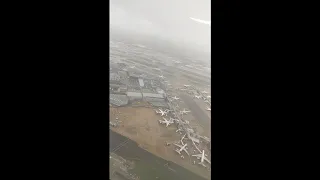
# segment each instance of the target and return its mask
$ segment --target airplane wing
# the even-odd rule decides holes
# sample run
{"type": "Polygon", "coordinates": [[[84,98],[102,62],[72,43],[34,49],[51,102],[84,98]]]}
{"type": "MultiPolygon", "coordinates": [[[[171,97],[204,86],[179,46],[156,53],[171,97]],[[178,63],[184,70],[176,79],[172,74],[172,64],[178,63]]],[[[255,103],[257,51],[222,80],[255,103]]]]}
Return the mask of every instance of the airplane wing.
{"type": "Polygon", "coordinates": [[[180,148],[182,148],[182,146],[177,144],[173,144],[180,148]]]}
{"type": "Polygon", "coordinates": [[[186,149],[183,149],[186,153],[189,157],[189,154],[187,150],[186,149]]]}
{"type": "Polygon", "coordinates": [[[203,154],[199,154],[195,155],[191,155],[195,157],[200,157],[201,159],[202,155],[203,154]]]}
{"type": "Polygon", "coordinates": [[[210,160],[205,157],[204,156],[204,160],[208,162],[210,164],[211,164],[210,160]]]}

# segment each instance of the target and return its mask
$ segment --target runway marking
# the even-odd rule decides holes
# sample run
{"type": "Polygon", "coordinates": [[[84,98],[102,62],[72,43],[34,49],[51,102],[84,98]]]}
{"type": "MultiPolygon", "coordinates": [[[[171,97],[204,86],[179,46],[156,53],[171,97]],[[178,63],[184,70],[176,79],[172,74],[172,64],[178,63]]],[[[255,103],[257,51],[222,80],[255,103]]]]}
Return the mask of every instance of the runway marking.
{"type": "Polygon", "coordinates": [[[127,140],[121,143],[110,152],[113,153],[120,149],[122,147],[129,143],[129,139],[127,139],[127,140]]]}

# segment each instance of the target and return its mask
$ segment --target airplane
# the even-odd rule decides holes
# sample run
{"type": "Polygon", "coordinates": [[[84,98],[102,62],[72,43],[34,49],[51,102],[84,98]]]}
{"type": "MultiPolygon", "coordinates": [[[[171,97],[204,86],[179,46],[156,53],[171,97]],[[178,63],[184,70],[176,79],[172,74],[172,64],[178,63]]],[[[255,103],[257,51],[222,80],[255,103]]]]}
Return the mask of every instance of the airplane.
{"type": "Polygon", "coordinates": [[[167,127],[173,123],[172,121],[168,121],[168,120],[164,118],[163,117],[164,121],[159,120],[160,123],[162,124],[166,124],[166,128],[167,127]]]}
{"type": "Polygon", "coordinates": [[[186,134],[181,138],[180,142],[181,140],[182,145],[184,145],[183,141],[185,138],[186,134]]]}
{"type": "Polygon", "coordinates": [[[179,127],[176,131],[176,132],[180,132],[184,130],[180,128],[179,127]]]}
{"type": "Polygon", "coordinates": [[[196,159],[202,159],[199,161],[201,162],[197,164],[199,164],[205,167],[206,167],[204,163],[204,161],[206,161],[210,164],[211,164],[210,160],[207,159],[205,155],[204,150],[203,150],[201,154],[193,155],[191,155],[198,158],[196,159]]]}
{"type": "Polygon", "coordinates": [[[200,96],[195,95],[195,98],[199,99],[203,96],[199,95],[200,96]]]}
{"type": "Polygon", "coordinates": [[[207,95],[207,98],[211,98],[210,94],[208,97],[207,95]]]}
{"type": "Polygon", "coordinates": [[[182,89],[179,90],[184,91],[188,90],[186,89],[180,88],[182,89]]]}
{"type": "Polygon", "coordinates": [[[190,87],[192,85],[184,85],[184,87],[190,87]]]}
{"type": "Polygon", "coordinates": [[[156,111],[158,110],[154,111],[158,114],[161,114],[161,116],[165,115],[166,117],[168,112],[166,111],[161,110],[163,109],[158,109],[161,111],[156,111]]]}
{"type": "Polygon", "coordinates": [[[110,122],[110,124],[112,127],[116,127],[118,125],[116,123],[110,122]]]}
{"type": "Polygon", "coordinates": [[[207,94],[209,92],[203,91],[201,93],[207,94]]]}
{"type": "Polygon", "coordinates": [[[181,149],[176,149],[175,151],[179,154],[181,155],[181,151],[185,151],[188,156],[189,154],[187,150],[186,151],[187,144],[181,145],[177,144],[173,144],[176,146],[180,148],[181,149]]]}
{"type": "Polygon", "coordinates": [[[180,114],[186,114],[192,111],[187,111],[184,107],[183,111],[180,111],[180,114]]]}
{"type": "Polygon", "coordinates": [[[211,111],[211,107],[210,109],[208,106],[206,110],[211,111]]]}
{"type": "Polygon", "coordinates": [[[164,79],[164,76],[162,75],[158,77],[164,79]]]}
{"type": "Polygon", "coordinates": [[[175,96],[173,97],[172,98],[172,99],[177,100],[181,99],[175,96]]]}

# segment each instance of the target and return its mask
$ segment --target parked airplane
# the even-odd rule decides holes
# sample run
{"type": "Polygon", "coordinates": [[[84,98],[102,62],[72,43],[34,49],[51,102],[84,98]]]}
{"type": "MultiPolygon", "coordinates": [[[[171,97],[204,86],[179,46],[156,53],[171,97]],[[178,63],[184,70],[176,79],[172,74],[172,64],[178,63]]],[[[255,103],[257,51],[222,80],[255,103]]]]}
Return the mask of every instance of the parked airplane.
{"type": "Polygon", "coordinates": [[[180,141],[182,144],[183,145],[184,145],[183,140],[185,139],[186,133],[181,139],[180,141]]]}
{"type": "Polygon", "coordinates": [[[199,99],[203,96],[200,95],[198,96],[199,95],[195,95],[195,98],[199,99]]]}
{"type": "Polygon", "coordinates": [[[164,79],[164,76],[162,75],[158,77],[164,79]]]}
{"type": "Polygon", "coordinates": [[[192,85],[184,85],[184,87],[190,87],[192,85]]]}
{"type": "Polygon", "coordinates": [[[116,127],[118,125],[115,123],[111,122],[109,123],[112,127],[116,127]]]}
{"type": "Polygon", "coordinates": [[[179,154],[181,155],[181,151],[185,151],[188,156],[189,154],[187,150],[186,151],[187,144],[182,145],[184,146],[177,144],[173,144],[176,146],[180,148],[181,149],[176,149],[175,151],[179,154]]]}
{"type": "Polygon", "coordinates": [[[203,91],[201,93],[207,94],[209,92],[203,91]]]}
{"type": "Polygon", "coordinates": [[[179,128],[176,130],[176,132],[180,132],[184,130],[179,128]]]}
{"type": "Polygon", "coordinates": [[[189,111],[184,108],[183,111],[180,111],[180,114],[186,114],[192,111],[189,111]]]}
{"type": "Polygon", "coordinates": [[[155,112],[158,114],[162,114],[160,115],[163,116],[165,115],[166,117],[168,112],[166,111],[161,110],[163,109],[159,109],[159,111],[156,110],[155,112]]]}
{"type": "Polygon", "coordinates": [[[204,151],[203,149],[202,154],[192,155],[193,156],[198,158],[196,159],[201,159],[199,163],[197,163],[203,166],[206,167],[204,163],[204,161],[206,161],[210,164],[211,164],[210,160],[207,159],[205,155],[204,151]]]}
{"type": "Polygon", "coordinates": [[[160,123],[162,124],[166,124],[166,127],[170,126],[169,125],[173,124],[173,121],[168,120],[164,118],[163,117],[164,121],[159,120],[160,123]]]}
{"type": "Polygon", "coordinates": [[[206,110],[211,111],[211,107],[210,109],[208,106],[206,110]]]}
{"type": "Polygon", "coordinates": [[[173,100],[178,100],[181,99],[175,96],[171,98],[175,99],[173,100]]]}
{"type": "Polygon", "coordinates": [[[207,98],[211,98],[210,94],[209,96],[208,94],[207,98]]]}

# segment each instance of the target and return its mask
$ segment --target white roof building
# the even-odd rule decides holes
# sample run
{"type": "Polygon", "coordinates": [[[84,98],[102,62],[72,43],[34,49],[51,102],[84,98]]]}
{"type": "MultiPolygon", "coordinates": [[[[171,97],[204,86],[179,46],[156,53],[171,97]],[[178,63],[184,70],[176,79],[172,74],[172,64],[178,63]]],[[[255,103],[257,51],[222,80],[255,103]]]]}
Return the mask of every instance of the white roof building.
{"type": "Polygon", "coordinates": [[[139,77],[138,82],[139,80],[139,85],[142,87],[144,87],[144,83],[143,79],[140,79],[139,77]]]}
{"type": "Polygon", "coordinates": [[[142,94],[139,92],[128,92],[126,93],[130,101],[131,99],[131,101],[134,100],[141,100],[142,98],[142,94]]]}

